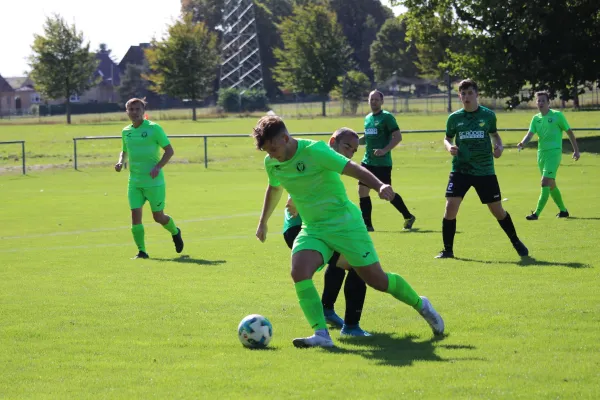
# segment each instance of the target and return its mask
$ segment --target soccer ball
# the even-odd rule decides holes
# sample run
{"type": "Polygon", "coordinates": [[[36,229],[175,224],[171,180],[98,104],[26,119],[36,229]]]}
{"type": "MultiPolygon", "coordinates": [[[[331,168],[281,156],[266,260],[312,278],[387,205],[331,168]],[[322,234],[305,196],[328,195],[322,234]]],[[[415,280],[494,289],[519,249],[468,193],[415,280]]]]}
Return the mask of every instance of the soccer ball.
{"type": "Polygon", "coordinates": [[[272,336],[272,324],[264,317],[257,314],[252,314],[243,318],[238,327],[238,336],[241,343],[248,348],[263,348],[267,346],[271,340],[272,336]]]}

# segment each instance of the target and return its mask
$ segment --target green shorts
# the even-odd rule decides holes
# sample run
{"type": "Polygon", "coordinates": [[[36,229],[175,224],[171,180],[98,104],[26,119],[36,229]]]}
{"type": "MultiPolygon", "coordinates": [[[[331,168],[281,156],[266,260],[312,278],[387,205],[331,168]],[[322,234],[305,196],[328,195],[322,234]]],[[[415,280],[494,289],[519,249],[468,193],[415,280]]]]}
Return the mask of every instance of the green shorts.
{"type": "MultiPolygon", "coordinates": [[[[302,229],[296,238],[292,250],[292,254],[302,250],[314,250],[320,252],[325,263],[332,257],[334,251],[339,253],[344,256],[352,267],[361,267],[370,265],[379,261],[373,242],[364,225],[359,228],[350,230],[337,231],[313,230],[302,229]]],[[[324,268],[323,264],[319,269],[324,268]]]]}
{"type": "Polygon", "coordinates": [[[556,179],[557,171],[560,165],[562,157],[562,149],[551,149],[553,150],[538,151],[537,156],[537,160],[539,169],[542,176],[547,178],[556,179]]]}
{"type": "Polygon", "coordinates": [[[130,209],[134,209],[141,208],[145,204],[146,200],[149,202],[152,212],[162,211],[165,208],[166,188],[164,184],[159,186],[147,187],[136,187],[128,186],[128,197],[130,209]]]}

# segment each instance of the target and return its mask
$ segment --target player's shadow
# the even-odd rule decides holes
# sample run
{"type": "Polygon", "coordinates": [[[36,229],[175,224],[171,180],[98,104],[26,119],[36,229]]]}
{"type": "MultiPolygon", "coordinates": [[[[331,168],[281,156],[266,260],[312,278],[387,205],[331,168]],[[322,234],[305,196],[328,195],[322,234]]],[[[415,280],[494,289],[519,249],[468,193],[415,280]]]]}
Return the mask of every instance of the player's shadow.
{"type": "MultiPolygon", "coordinates": [[[[442,231],[440,230],[429,230],[417,228],[413,228],[409,230],[399,230],[393,231],[381,230],[377,230],[374,232],[389,233],[409,234],[411,233],[442,233],[442,231]]],[[[457,234],[460,232],[456,232],[457,234]]]]}
{"type": "Polygon", "coordinates": [[[585,268],[592,268],[591,264],[586,264],[578,262],[558,262],[539,260],[530,256],[523,257],[518,261],[500,261],[478,260],[466,258],[462,258],[456,257],[455,259],[459,261],[472,262],[476,262],[484,264],[508,264],[522,266],[543,266],[564,267],[576,269],[585,268]]]}
{"type": "Polygon", "coordinates": [[[209,260],[194,258],[187,255],[182,255],[177,257],[171,258],[151,258],[151,260],[170,262],[185,263],[191,264],[206,265],[216,265],[226,263],[226,260],[209,260]]]}
{"type": "Polygon", "coordinates": [[[481,358],[465,357],[458,357],[444,358],[436,354],[436,349],[441,348],[453,350],[475,350],[475,346],[465,345],[437,345],[435,344],[444,338],[435,338],[423,341],[417,341],[418,336],[412,335],[407,335],[400,337],[387,333],[376,332],[370,337],[341,338],[340,341],[347,347],[337,347],[326,350],[333,353],[357,354],[369,360],[373,360],[379,365],[403,367],[412,365],[416,361],[425,361],[452,362],[470,360],[482,360],[481,358]]]}

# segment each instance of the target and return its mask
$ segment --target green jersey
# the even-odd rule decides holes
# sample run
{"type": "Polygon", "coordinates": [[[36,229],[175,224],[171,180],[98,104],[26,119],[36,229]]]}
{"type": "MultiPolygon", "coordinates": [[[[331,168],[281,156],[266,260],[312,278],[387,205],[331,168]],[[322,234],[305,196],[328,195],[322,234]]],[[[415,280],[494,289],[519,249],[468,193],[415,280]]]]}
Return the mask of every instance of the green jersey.
{"type": "Polygon", "coordinates": [[[126,126],[122,131],[122,151],[128,153],[130,175],[129,173],[129,185],[136,187],[150,187],[164,185],[165,183],[162,168],[157,177],[153,179],[150,175],[151,171],[161,159],[159,150],[170,144],[169,140],[161,127],[157,124],[145,119],[140,126],[134,129],[133,125],[126,126]]]}
{"type": "Polygon", "coordinates": [[[366,146],[365,154],[363,158],[362,163],[372,166],[392,166],[392,160],[391,151],[383,156],[375,156],[372,152],[376,149],[383,149],[389,144],[392,138],[392,132],[399,130],[395,117],[388,111],[382,110],[376,114],[371,113],[366,116],[364,122],[364,135],[366,146]]]}
{"type": "Polygon", "coordinates": [[[490,135],[497,132],[496,116],[494,112],[484,106],[480,106],[473,112],[468,112],[463,109],[458,110],[450,115],[447,120],[446,131],[446,136],[450,138],[455,138],[455,143],[459,150],[457,155],[452,158],[452,172],[478,176],[495,175],[493,156],[493,152],[490,135]]]}
{"type": "Polygon", "coordinates": [[[529,129],[530,132],[538,135],[539,139],[538,146],[538,150],[541,151],[556,149],[562,149],[562,132],[571,129],[562,112],[550,109],[548,113],[544,116],[540,113],[536,114],[532,119],[529,129]]]}
{"type": "MultiPolygon", "coordinates": [[[[284,219],[283,232],[285,232],[289,229],[295,226],[301,226],[302,224],[302,220],[299,214],[298,213],[295,217],[290,214],[286,208],[284,211],[284,219]]],[[[290,196],[287,197],[290,198],[290,196]]]]}
{"type": "Polygon", "coordinates": [[[281,162],[267,155],[264,160],[270,186],[283,186],[288,192],[293,200],[297,210],[303,221],[303,229],[319,231],[330,230],[336,231],[345,230],[351,230],[364,225],[360,211],[348,198],[344,185],[341,180],[340,175],[350,159],[336,152],[324,142],[304,139],[298,139],[298,147],[296,152],[290,160],[281,162]]]}

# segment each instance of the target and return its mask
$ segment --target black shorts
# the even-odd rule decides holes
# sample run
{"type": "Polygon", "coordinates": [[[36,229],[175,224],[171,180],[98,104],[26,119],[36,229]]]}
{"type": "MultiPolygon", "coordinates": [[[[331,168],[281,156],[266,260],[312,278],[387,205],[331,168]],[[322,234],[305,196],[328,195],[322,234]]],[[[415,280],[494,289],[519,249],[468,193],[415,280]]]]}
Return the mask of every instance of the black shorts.
{"type": "Polygon", "coordinates": [[[283,233],[284,239],[288,247],[291,249],[293,248],[293,244],[296,237],[297,237],[301,230],[301,225],[298,225],[291,227],[288,229],[283,233]]]}
{"type": "MultiPolygon", "coordinates": [[[[371,166],[361,162],[361,166],[365,167],[368,170],[379,179],[382,183],[386,184],[391,185],[391,180],[392,166],[371,166]]],[[[368,186],[364,183],[359,181],[359,185],[368,186]]]]}
{"type": "Polygon", "coordinates": [[[445,196],[448,197],[459,197],[464,198],[466,194],[471,187],[474,187],[480,199],[482,204],[487,204],[502,200],[499,184],[496,175],[476,176],[452,172],[450,174],[445,196]]]}

